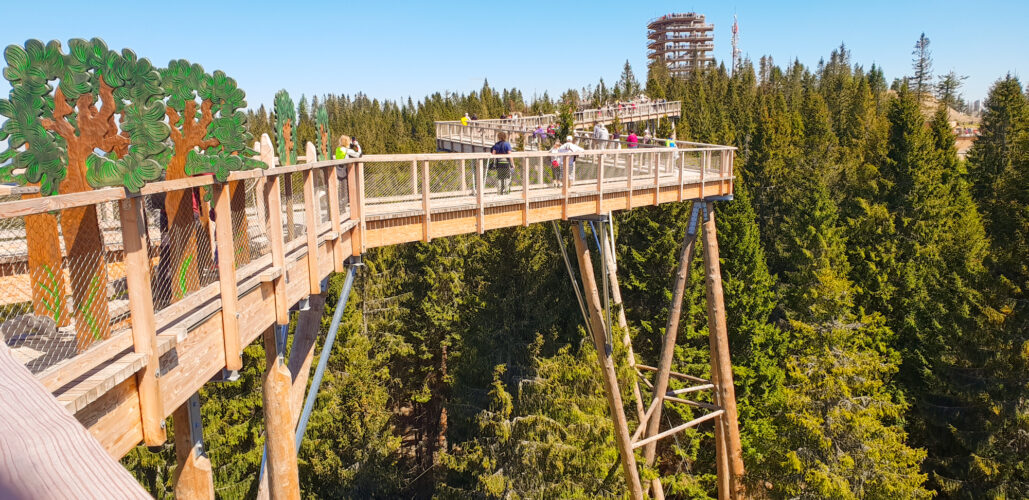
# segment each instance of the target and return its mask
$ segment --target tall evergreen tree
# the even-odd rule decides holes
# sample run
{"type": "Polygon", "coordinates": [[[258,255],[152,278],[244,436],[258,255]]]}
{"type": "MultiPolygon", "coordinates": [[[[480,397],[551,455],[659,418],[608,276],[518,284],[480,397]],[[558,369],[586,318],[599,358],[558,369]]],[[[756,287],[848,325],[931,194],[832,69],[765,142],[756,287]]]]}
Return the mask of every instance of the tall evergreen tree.
{"type": "Polygon", "coordinates": [[[909,87],[914,93],[919,102],[932,91],[932,82],[933,76],[931,52],[929,48],[930,42],[929,38],[923,32],[917,41],[912,52],[912,65],[913,73],[909,81],[909,87]]]}

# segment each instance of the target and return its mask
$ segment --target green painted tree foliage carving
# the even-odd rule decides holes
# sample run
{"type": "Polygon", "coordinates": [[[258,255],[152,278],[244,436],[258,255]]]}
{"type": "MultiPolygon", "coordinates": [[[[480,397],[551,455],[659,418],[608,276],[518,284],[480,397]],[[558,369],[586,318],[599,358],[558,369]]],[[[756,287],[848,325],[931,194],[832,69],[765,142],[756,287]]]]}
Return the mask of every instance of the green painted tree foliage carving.
{"type": "Polygon", "coordinates": [[[8,149],[0,154],[0,161],[12,160],[10,164],[0,167],[0,182],[39,183],[42,195],[85,190],[91,187],[124,186],[131,191],[138,191],[145,182],[159,178],[162,169],[155,158],[164,151],[169,128],[164,123],[163,91],[159,76],[147,59],[140,59],[130,50],[124,49],[120,54],[107,48],[102,39],[89,40],[75,39],[69,41],[70,52],[64,55],[59,42],[27,41],[24,46],[11,45],[6,48],[4,76],[13,86],[8,99],[0,100],[0,115],[8,118],[0,130],[0,140],[8,139],[8,149]],[[60,185],[70,177],[71,184],[62,190],[60,185]],[[51,84],[59,81],[56,91],[51,84]]]}
{"type": "Polygon", "coordinates": [[[246,114],[242,110],[246,107],[245,92],[238,88],[235,80],[226,76],[224,72],[218,70],[211,74],[204,74],[198,92],[200,98],[213,104],[212,112],[214,117],[207,129],[206,140],[215,140],[217,144],[208,148],[203,155],[191,150],[186,163],[186,174],[191,175],[212,173],[218,181],[225,182],[230,171],[241,171],[267,167],[264,163],[253,158],[257,153],[247,146],[253,142],[253,138],[246,128],[246,114]]]}
{"type": "Polygon", "coordinates": [[[276,142],[280,165],[290,165],[296,163],[297,136],[296,127],[297,123],[296,108],[293,101],[286,90],[281,90],[276,93],[274,105],[276,142]]]}
{"type": "Polygon", "coordinates": [[[327,109],[323,103],[317,108],[316,115],[316,119],[317,137],[316,137],[319,160],[327,160],[331,158],[333,153],[333,145],[327,109]]]}
{"type": "Polygon", "coordinates": [[[253,139],[246,127],[246,114],[240,110],[246,106],[245,93],[237,87],[235,80],[226,76],[222,71],[215,71],[213,75],[205,72],[201,65],[182,60],[172,60],[162,72],[162,80],[169,95],[167,103],[169,120],[173,128],[171,137],[176,152],[168,166],[168,179],[190,175],[213,174],[217,180],[224,182],[231,171],[247,170],[264,167],[263,163],[253,159],[256,152],[246,146],[253,139]]]}

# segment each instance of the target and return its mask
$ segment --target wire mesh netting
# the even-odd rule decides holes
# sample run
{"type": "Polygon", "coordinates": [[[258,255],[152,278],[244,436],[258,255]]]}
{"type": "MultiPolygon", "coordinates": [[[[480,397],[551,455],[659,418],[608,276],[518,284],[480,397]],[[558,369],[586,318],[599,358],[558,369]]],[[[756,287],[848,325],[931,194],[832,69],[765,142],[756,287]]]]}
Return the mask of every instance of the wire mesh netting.
{"type": "Polygon", "coordinates": [[[313,172],[315,193],[317,201],[316,206],[318,208],[317,215],[317,219],[319,228],[329,221],[329,202],[327,188],[326,173],[326,169],[318,169],[313,172]]]}
{"type": "Polygon", "coordinates": [[[281,201],[283,213],[282,218],[284,226],[283,231],[285,242],[289,243],[296,239],[302,239],[306,237],[306,224],[303,191],[303,172],[294,172],[280,176],[281,201]]]}
{"type": "MultiPolygon", "coordinates": [[[[121,257],[121,236],[117,203],[69,209],[56,213],[46,213],[0,220],[0,333],[16,358],[36,373],[88,349],[117,331],[128,328],[128,304],[125,286],[125,269],[121,257]]],[[[19,199],[22,195],[0,196],[0,202],[19,199]]]]}
{"type": "Polygon", "coordinates": [[[365,163],[364,170],[365,204],[370,208],[387,207],[391,210],[400,210],[407,208],[416,209],[421,199],[421,181],[417,162],[411,161],[389,161],[385,162],[365,163]]]}
{"type": "Polygon", "coordinates": [[[217,267],[215,263],[214,223],[211,219],[210,187],[151,195],[146,197],[147,240],[150,265],[151,288],[155,311],[159,311],[186,298],[200,289],[217,281],[217,267]]]}

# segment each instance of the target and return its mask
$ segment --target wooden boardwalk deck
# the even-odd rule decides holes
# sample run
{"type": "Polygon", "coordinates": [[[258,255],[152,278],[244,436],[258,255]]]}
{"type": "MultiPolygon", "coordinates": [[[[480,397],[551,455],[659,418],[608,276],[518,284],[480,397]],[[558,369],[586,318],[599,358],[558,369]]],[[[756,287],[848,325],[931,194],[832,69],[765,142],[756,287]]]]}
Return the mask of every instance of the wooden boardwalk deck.
{"type": "MultiPolygon", "coordinates": [[[[732,147],[587,151],[578,155],[577,179],[554,178],[548,167],[553,155],[545,152],[513,153],[516,184],[509,194],[496,194],[495,174],[482,169],[489,154],[368,155],[363,158],[285,166],[274,165],[269,141],[263,143],[264,159],[271,169],[232,173],[229,180],[247,185],[248,208],[232,215],[243,218],[250,229],[245,238],[271,241],[230,275],[199,286],[182,299],[155,310],[153,303],[139,304],[136,291],[149,298],[154,278],[138,266],[110,274],[127,278],[130,319],[104,339],[37,374],[38,378],[114,458],[119,458],[147,437],[148,429],[179,408],[207,382],[227,369],[239,369],[240,351],[282,320],[286,310],[319,290],[319,283],[333,272],[343,271],[345,258],[359,255],[371,248],[655,205],[732,195],[732,147]],[[291,181],[302,176],[302,191],[292,199],[279,201],[278,191],[262,188],[291,181]],[[291,239],[275,227],[276,213],[305,228],[291,239]],[[315,178],[319,178],[324,200],[316,200],[315,178]],[[349,170],[345,179],[336,178],[337,166],[349,170]]],[[[0,202],[0,220],[113,202],[122,204],[121,221],[140,210],[138,197],[127,197],[123,190],[111,188],[76,194],[0,202]]],[[[141,197],[213,184],[210,175],[145,185],[141,197]]],[[[214,227],[216,243],[231,266],[234,239],[239,239],[228,221],[214,227]]],[[[111,259],[145,263],[148,249],[131,247],[111,259]]],[[[228,212],[227,196],[215,185],[215,200],[228,212]]],[[[138,235],[123,226],[120,234],[138,235]]],[[[562,163],[573,155],[556,155],[562,163]]],[[[26,280],[23,274],[5,279],[26,280]]]]}

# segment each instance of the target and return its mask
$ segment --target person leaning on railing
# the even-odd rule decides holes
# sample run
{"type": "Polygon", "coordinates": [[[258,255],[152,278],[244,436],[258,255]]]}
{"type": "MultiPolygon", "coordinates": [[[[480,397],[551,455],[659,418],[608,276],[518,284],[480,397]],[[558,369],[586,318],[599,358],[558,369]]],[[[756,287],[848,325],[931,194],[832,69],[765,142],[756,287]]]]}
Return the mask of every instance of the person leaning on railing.
{"type": "MultiPolygon", "coordinates": [[[[349,135],[341,135],[338,140],[337,146],[333,159],[340,160],[348,158],[359,158],[362,154],[361,147],[356,138],[352,139],[349,135]]],[[[336,171],[337,177],[340,181],[342,186],[346,186],[347,178],[347,169],[346,165],[336,166],[336,171]]]]}
{"type": "MultiPolygon", "coordinates": [[[[505,194],[510,192],[510,182],[513,170],[510,158],[505,156],[490,160],[497,172],[498,186],[497,194],[505,194]]],[[[497,141],[491,148],[491,154],[497,155],[509,155],[512,151],[512,146],[507,140],[507,134],[504,132],[497,132],[497,141]]]]}

